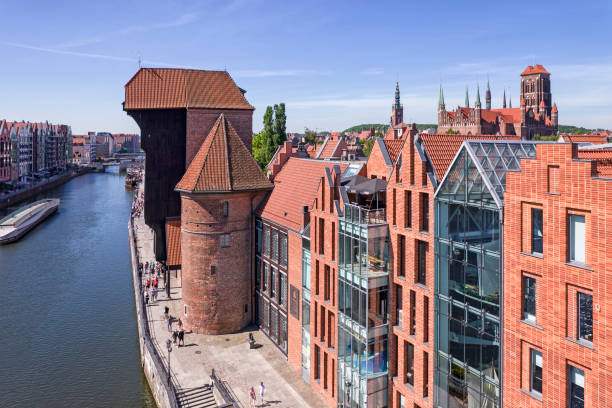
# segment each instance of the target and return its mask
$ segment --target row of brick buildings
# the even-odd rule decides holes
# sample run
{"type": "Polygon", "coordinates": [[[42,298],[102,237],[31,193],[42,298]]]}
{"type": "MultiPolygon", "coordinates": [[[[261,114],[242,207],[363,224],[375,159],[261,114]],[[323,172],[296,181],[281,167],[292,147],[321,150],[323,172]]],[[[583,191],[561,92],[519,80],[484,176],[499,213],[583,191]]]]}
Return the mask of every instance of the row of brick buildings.
{"type": "Polygon", "coordinates": [[[250,155],[252,107],[227,72],[166,69],[140,69],[127,85],[124,108],[146,135],[145,220],[155,231],[155,257],[182,271],[183,320],[187,328],[199,333],[224,334],[255,322],[303,378],[331,407],[444,407],[605,406],[612,393],[605,385],[611,383],[610,318],[611,264],[606,245],[612,233],[612,149],[607,144],[526,141],[517,135],[424,134],[405,124],[398,94],[387,136],[377,139],[367,161],[343,160],[337,155],[339,140],[312,155],[295,149],[288,141],[276,153],[265,176],[250,155]]]}
{"type": "Polygon", "coordinates": [[[137,134],[112,134],[108,132],[88,132],[86,135],[73,135],[73,153],[72,162],[77,165],[86,165],[98,159],[109,157],[116,153],[136,153],[140,151],[140,136],[137,134]]]}
{"type": "Polygon", "coordinates": [[[71,162],[72,155],[72,135],[70,126],[51,124],[47,122],[11,122],[1,119],[0,124],[0,182],[25,182],[29,177],[42,172],[62,168],[71,162]]]}

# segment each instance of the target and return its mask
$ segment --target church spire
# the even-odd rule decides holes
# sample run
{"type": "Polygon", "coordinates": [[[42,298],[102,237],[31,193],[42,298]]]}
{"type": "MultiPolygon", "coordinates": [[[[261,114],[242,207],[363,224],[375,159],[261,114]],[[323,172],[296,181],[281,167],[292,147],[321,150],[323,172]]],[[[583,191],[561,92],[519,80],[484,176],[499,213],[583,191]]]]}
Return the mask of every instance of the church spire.
{"type": "Polygon", "coordinates": [[[443,92],[442,86],[440,83],[439,101],[439,108],[441,109],[445,109],[444,97],[443,92]]]}
{"type": "Polygon", "coordinates": [[[489,83],[489,79],[487,79],[487,86],[485,100],[486,98],[486,109],[489,110],[491,109],[491,95],[489,83]]]}
{"type": "Polygon", "coordinates": [[[395,105],[393,106],[397,109],[401,108],[400,107],[400,96],[399,83],[400,82],[396,81],[395,100],[395,105]]]}
{"type": "Polygon", "coordinates": [[[505,110],[506,106],[506,97],[505,90],[504,88],[503,99],[503,107],[505,110]]]}
{"type": "Polygon", "coordinates": [[[509,93],[509,108],[512,108],[511,95],[511,90],[509,93]]]}
{"type": "Polygon", "coordinates": [[[468,107],[468,109],[470,105],[469,104],[469,97],[468,92],[468,88],[466,85],[465,101],[465,107],[468,107]]]}
{"type": "Polygon", "coordinates": [[[477,84],[477,91],[476,95],[475,106],[476,108],[480,108],[481,106],[481,102],[479,90],[479,84],[477,84]]]}

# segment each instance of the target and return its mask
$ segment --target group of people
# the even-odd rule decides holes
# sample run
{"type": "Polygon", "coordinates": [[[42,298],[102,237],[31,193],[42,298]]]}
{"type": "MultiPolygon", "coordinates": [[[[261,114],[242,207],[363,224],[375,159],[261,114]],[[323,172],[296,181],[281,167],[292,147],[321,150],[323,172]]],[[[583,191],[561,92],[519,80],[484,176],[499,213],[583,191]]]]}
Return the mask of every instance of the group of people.
{"type": "Polygon", "coordinates": [[[168,331],[172,333],[172,338],[173,344],[177,344],[179,348],[180,347],[185,345],[184,342],[185,333],[182,321],[179,317],[177,324],[178,326],[178,330],[173,330],[172,327],[173,318],[169,314],[169,309],[166,305],[164,315],[166,320],[168,324],[168,331]]]}
{"type": "Polygon", "coordinates": [[[142,275],[142,271],[146,274],[146,278],[144,286],[143,293],[146,305],[149,301],[153,302],[157,300],[159,285],[159,278],[162,277],[165,281],[165,275],[163,272],[163,267],[161,263],[151,262],[152,263],[146,262],[143,268],[142,264],[139,265],[139,274],[142,275]]]}
{"type": "Polygon", "coordinates": [[[132,203],[131,214],[132,218],[139,217],[142,213],[142,212],[144,204],[144,193],[141,193],[135,197],[132,203]]]}
{"type": "MultiPolygon", "coordinates": [[[[249,392],[249,398],[250,408],[255,408],[257,400],[257,396],[254,387],[251,386],[249,392]]],[[[260,399],[261,399],[261,406],[265,405],[264,397],[266,389],[265,384],[264,386],[263,380],[260,384],[258,391],[260,399]]]]}

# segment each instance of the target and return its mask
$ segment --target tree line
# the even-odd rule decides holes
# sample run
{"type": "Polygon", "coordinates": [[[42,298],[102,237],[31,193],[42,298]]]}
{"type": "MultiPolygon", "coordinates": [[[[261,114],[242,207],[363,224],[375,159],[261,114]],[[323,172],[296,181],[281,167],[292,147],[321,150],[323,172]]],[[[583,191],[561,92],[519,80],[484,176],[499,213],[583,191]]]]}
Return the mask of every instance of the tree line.
{"type": "Polygon", "coordinates": [[[280,103],[273,106],[267,106],[263,119],[263,128],[261,132],[253,137],[252,144],[252,153],[254,158],[262,169],[269,163],[277,149],[286,139],[286,116],[284,103],[280,103]]]}

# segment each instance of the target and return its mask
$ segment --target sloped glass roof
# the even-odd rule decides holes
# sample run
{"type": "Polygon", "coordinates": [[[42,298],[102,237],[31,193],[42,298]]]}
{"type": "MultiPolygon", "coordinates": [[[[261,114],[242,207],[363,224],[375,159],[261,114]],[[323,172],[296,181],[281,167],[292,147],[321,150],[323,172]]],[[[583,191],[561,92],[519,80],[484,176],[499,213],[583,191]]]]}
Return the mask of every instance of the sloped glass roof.
{"type": "Polygon", "coordinates": [[[512,141],[466,140],[452,162],[450,168],[436,193],[438,197],[452,200],[476,202],[481,202],[485,205],[492,204],[500,208],[503,206],[503,198],[506,187],[506,172],[511,171],[517,172],[521,170],[520,163],[520,158],[536,158],[536,142],[518,141],[512,141]]]}

